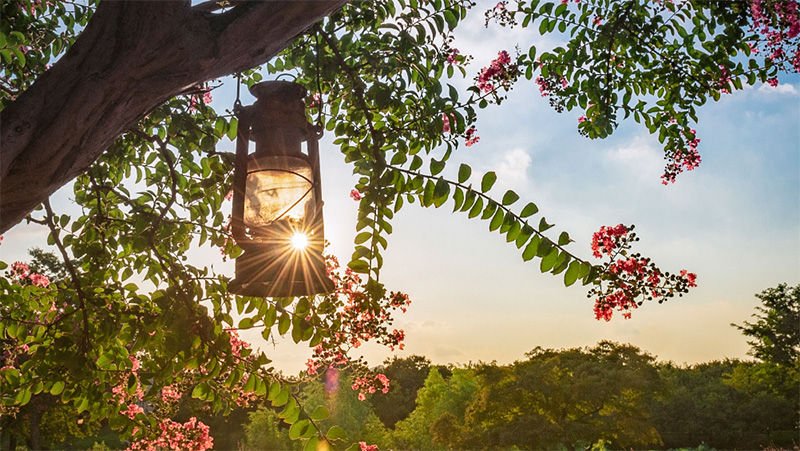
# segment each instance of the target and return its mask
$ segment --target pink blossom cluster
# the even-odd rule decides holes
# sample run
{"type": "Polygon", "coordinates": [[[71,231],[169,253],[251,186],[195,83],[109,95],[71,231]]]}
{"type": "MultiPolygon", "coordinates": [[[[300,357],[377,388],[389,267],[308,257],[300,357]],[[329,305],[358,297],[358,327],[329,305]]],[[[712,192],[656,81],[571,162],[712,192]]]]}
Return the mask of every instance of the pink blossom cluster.
{"type": "Polygon", "coordinates": [[[365,401],[367,393],[374,394],[378,389],[385,394],[389,392],[390,380],[383,374],[377,374],[373,377],[361,377],[355,378],[351,388],[355,391],[359,391],[358,398],[361,401],[365,401]],[[379,384],[381,388],[378,388],[379,384]]]}
{"type": "Polygon", "coordinates": [[[160,430],[160,434],[156,437],[152,438],[145,438],[132,443],[127,449],[131,451],[169,450],[182,451],[204,451],[213,448],[213,439],[209,434],[209,427],[192,416],[188,421],[182,424],[169,419],[163,420],[159,426],[160,430]]]}
{"type": "Polygon", "coordinates": [[[178,402],[181,398],[181,392],[171,385],[167,385],[162,388],[161,393],[162,401],[166,403],[173,403],[178,402]]]}
{"type": "Polygon", "coordinates": [[[633,226],[629,227],[620,224],[615,227],[602,226],[598,232],[593,233],[592,248],[594,257],[601,258],[604,254],[610,257],[604,268],[603,275],[595,281],[595,285],[590,291],[590,296],[597,295],[594,308],[595,318],[610,321],[614,310],[623,311],[623,317],[629,319],[631,315],[630,310],[638,307],[643,301],[635,302],[638,297],[649,300],[658,299],[660,303],[665,298],[683,294],[696,285],[696,275],[685,270],[680,271],[680,275],[664,273],[646,258],[642,258],[639,254],[627,255],[631,243],[639,240],[633,232],[633,226]],[[604,289],[603,283],[608,284],[604,289]]]}
{"type": "Polygon", "coordinates": [[[351,198],[356,201],[360,201],[363,197],[363,196],[358,190],[354,189],[352,191],[351,189],[350,196],[351,198]]]}
{"type": "Polygon", "coordinates": [[[446,58],[446,62],[450,65],[457,64],[459,63],[458,58],[460,52],[457,48],[453,48],[450,52],[446,58]]]}
{"type": "MultiPolygon", "coordinates": [[[[326,256],[327,273],[334,283],[334,292],[328,295],[324,301],[334,307],[329,313],[319,319],[322,328],[330,324],[336,329],[314,348],[312,355],[306,362],[306,372],[310,377],[324,372],[328,375],[338,367],[344,367],[351,364],[347,354],[349,350],[356,348],[369,341],[373,341],[388,347],[392,350],[403,349],[405,334],[401,329],[390,330],[388,326],[392,323],[392,313],[397,310],[405,312],[411,302],[406,294],[399,292],[389,292],[379,299],[373,299],[367,294],[365,285],[360,276],[347,267],[342,271],[336,258],[331,256],[326,256]]],[[[376,390],[388,390],[388,379],[381,375],[364,375],[356,378],[353,387],[361,392],[362,398],[376,390]]]]}
{"type": "Polygon", "coordinates": [[[719,66],[721,74],[720,78],[717,83],[720,88],[720,92],[724,94],[728,94],[731,92],[727,89],[732,79],[730,72],[726,66],[721,64],[719,66]]]}
{"type": "Polygon", "coordinates": [[[250,344],[240,339],[236,330],[228,330],[229,338],[231,347],[231,351],[234,356],[238,358],[242,357],[243,350],[249,350],[250,344]]]}
{"type": "Polygon", "coordinates": [[[15,262],[10,266],[9,277],[16,280],[16,282],[22,285],[30,284],[35,286],[44,288],[48,287],[50,283],[49,278],[43,275],[31,272],[31,271],[28,265],[22,262],[15,262]]]}
{"type": "Polygon", "coordinates": [[[235,388],[233,392],[237,395],[234,401],[239,407],[245,408],[254,405],[259,398],[254,391],[245,391],[244,388],[250,376],[251,375],[245,375],[239,382],[235,388]]]}
{"type": "Polygon", "coordinates": [[[197,110],[197,106],[201,103],[206,104],[210,104],[212,101],[212,96],[209,88],[201,88],[202,95],[196,94],[191,94],[189,101],[189,111],[196,112],[197,110]]]}
{"type": "Polygon", "coordinates": [[[593,234],[591,246],[594,257],[601,258],[603,254],[611,255],[615,249],[619,247],[622,240],[621,239],[628,235],[629,228],[622,224],[619,224],[615,227],[601,226],[600,230],[593,234]]]}
{"type": "Polygon", "coordinates": [[[309,103],[309,108],[319,108],[322,104],[322,97],[320,93],[315,93],[311,96],[311,100],[309,103]]]}
{"type": "MultiPolygon", "coordinates": [[[[765,42],[767,52],[769,53],[766,58],[777,64],[787,61],[796,72],[800,72],[800,49],[795,39],[800,35],[800,14],[796,0],[779,0],[768,3],[762,0],[751,0],[750,12],[754,30],[760,34],[765,42]]],[[[758,50],[757,45],[750,44],[751,49],[758,50]]]]}
{"type": "Polygon", "coordinates": [[[614,309],[623,311],[623,315],[626,319],[630,319],[631,315],[627,310],[634,309],[638,307],[637,303],[627,296],[624,291],[619,290],[611,294],[597,299],[594,308],[595,318],[598,320],[602,319],[608,322],[612,319],[614,309]]]}
{"type": "MultiPolygon", "coordinates": [[[[31,0],[30,5],[30,13],[34,16],[38,16],[38,8],[41,8],[43,4],[49,6],[55,5],[50,1],[35,0],[31,0]]],[[[24,2],[20,2],[18,5],[19,9],[23,11],[27,11],[24,5],[24,2]]]]}
{"type": "Polygon", "coordinates": [[[466,142],[465,140],[465,144],[468,148],[469,147],[476,143],[480,140],[480,137],[476,136],[476,129],[474,126],[470,126],[470,128],[466,130],[465,136],[466,142]]]}
{"type": "Polygon", "coordinates": [[[357,443],[359,443],[360,451],[378,451],[378,446],[376,445],[368,445],[365,441],[361,441],[357,443]]]}
{"type": "Polygon", "coordinates": [[[495,92],[500,86],[508,90],[513,82],[519,74],[518,66],[511,64],[511,59],[507,51],[503,50],[498,53],[498,57],[487,67],[483,68],[481,72],[478,76],[476,86],[482,91],[486,93],[495,92]]]}
{"type": "Polygon", "coordinates": [[[663,175],[661,176],[662,184],[667,185],[675,182],[676,177],[685,170],[690,171],[698,167],[701,162],[701,157],[697,148],[701,140],[696,137],[696,130],[692,129],[691,132],[695,137],[688,142],[688,149],[680,149],[674,152],[671,159],[672,160],[667,166],[663,175]]]}
{"type": "Polygon", "coordinates": [[[549,88],[547,81],[542,77],[540,76],[535,78],[535,83],[540,86],[539,87],[540,94],[543,98],[549,96],[548,88],[549,88]]]}
{"type": "Polygon", "coordinates": [[[442,115],[443,125],[443,133],[450,133],[451,131],[450,119],[448,114],[443,113],[442,115]]]}

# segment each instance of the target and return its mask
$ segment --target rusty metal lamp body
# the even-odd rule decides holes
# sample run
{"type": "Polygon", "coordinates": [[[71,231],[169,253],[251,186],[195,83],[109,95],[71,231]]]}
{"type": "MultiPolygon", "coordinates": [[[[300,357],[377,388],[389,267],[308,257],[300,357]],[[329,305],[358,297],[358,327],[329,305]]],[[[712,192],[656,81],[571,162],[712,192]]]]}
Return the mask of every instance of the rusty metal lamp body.
{"type": "Polygon", "coordinates": [[[235,261],[236,278],[229,285],[230,293],[261,297],[289,297],[309,295],[333,291],[333,282],[327,276],[323,255],[324,237],[317,129],[306,120],[304,102],[305,88],[289,81],[270,81],[254,85],[249,90],[258,99],[253,105],[240,109],[234,175],[234,190],[232,212],[232,232],[237,245],[245,251],[235,261]],[[293,245],[292,238],[302,237],[305,245],[293,245]],[[249,143],[255,141],[255,153],[249,154],[249,143]],[[307,143],[307,154],[301,150],[303,140],[307,143]]]}

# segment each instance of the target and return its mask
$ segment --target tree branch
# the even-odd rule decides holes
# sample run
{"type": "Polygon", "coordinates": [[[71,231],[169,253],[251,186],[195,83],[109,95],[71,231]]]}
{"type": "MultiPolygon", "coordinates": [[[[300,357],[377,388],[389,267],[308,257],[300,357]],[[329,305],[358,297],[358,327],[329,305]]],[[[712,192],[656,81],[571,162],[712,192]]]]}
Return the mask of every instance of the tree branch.
{"type": "Polygon", "coordinates": [[[0,114],[0,147],[0,233],[5,232],[20,221],[51,194],[87,169],[118,136],[155,107],[192,86],[264,63],[279,52],[295,37],[326,15],[344,6],[348,0],[307,0],[256,2],[244,2],[221,14],[193,10],[189,2],[120,0],[100,3],[93,17],[76,42],[60,60],[0,114]]]}

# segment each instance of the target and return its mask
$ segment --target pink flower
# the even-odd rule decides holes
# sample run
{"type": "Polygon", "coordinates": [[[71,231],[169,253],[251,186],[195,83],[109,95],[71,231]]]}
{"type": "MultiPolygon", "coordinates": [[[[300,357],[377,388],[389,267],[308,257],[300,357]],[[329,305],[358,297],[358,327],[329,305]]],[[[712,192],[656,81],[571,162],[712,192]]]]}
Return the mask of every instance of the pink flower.
{"type": "Polygon", "coordinates": [[[476,130],[474,126],[471,126],[466,132],[466,140],[465,144],[468,148],[469,147],[478,142],[480,138],[477,136],[475,136],[476,130]]]}
{"type": "Polygon", "coordinates": [[[586,121],[586,117],[585,116],[581,116],[578,118],[578,122],[581,123],[585,122],[586,121]]]}
{"type": "Polygon", "coordinates": [[[767,80],[770,86],[774,87],[778,86],[779,82],[777,78],[771,78],[767,80]]]}
{"type": "Polygon", "coordinates": [[[596,26],[600,26],[602,23],[602,18],[598,16],[596,16],[593,21],[593,24],[596,26]]]}
{"type": "Polygon", "coordinates": [[[449,118],[447,114],[442,114],[443,126],[443,133],[450,133],[451,131],[450,122],[449,118]]]}
{"type": "Polygon", "coordinates": [[[621,238],[626,236],[629,230],[626,226],[620,224],[615,227],[611,227],[601,226],[600,230],[594,233],[592,240],[591,247],[593,251],[593,255],[597,258],[601,258],[603,253],[611,255],[614,249],[617,247],[616,238],[621,238]]]}
{"type": "Polygon", "coordinates": [[[457,48],[453,48],[452,50],[451,48],[451,53],[447,56],[446,61],[450,65],[454,64],[458,64],[457,56],[459,55],[459,51],[457,48]]]}
{"type": "Polygon", "coordinates": [[[30,275],[30,280],[33,285],[40,287],[47,287],[50,283],[49,279],[46,276],[34,273],[30,275]]]}
{"type": "Polygon", "coordinates": [[[378,446],[376,445],[367,445],[366,442],[363,441],[359,442],[360,450],[361,451],[378,451],[378,446]]]}
{"type": "Polygon", "coordinates": [[[503,50],[498,53],[498,57],[487,67],[483,68],[477,78],[477,82],[476,86],[482,91],[488,93],[495,91],[500,86],[508,89],[513,81],[517,73],[517,65],[510,65],[511,61],[508,51],[503,50]]]}
{"type": "Polygon", "coordinates": [[[360,201],[363,197],[363,196],[358,190],[354,189],[352,191],[351,189],[350,196],[351,198],[356,201],[360,201]]]}

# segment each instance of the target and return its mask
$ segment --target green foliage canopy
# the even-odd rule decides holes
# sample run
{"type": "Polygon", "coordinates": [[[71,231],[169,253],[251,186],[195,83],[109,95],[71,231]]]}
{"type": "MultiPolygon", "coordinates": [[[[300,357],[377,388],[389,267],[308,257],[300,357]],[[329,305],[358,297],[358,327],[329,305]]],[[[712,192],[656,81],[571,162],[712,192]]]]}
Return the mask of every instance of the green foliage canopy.
{"type": "MultiPolygon", "coordinates": [[[[627,310],[651,298],[661,300],[686,291],[694,282],[693,274],[669,274],[629,249],[634,239],[629,227],[619,233],[605,265],[593,264],[567,248],[572,240],[566,232],[554,233],[534,202],[520,207],[518,193],[494,193],[495,173],[483,174],[479,187],[469,184],[471,168],[461,164],[456,181],[441,175],[460,145],[477,141],[474,123],[479,110],[500,102],[518,79],[535,80],[557,110],[581,109],[585,114],[578,131],[593,139],[610,135],[622,118],[631,116],[660,138],[668,161],[665,182],[696,165],[696,108],[724,93],[769,80],[792,66],[796,53],[753,55],[749,44],[774,49],[796,45],[797,14],[772,1],[754,14],[748,2],[585,0],[577,4],[536,0],[498,3],[486,16],[500,26],[534,27],[541,34],[560,33],[568,44],[545,52],[532,45],[512,57],[505,50],[475,77],[475,84],[463,93],[447,82],[451,78],[468,78],[467,57],[452,49],[452,33],[474,5],[464,0],[388,0],[352,3],[299,36],[266,67],[268,73],[291,73],[323,102],[310,105],[309,115],[328,131],[359,178],[356,188],[361,194],[355,249],[347,267],[366,278],[357,307],[377,312],[393,298],[379,280],[392,219],[408,202],[440,208],[449,202],[453,210],[484,221],[522,251],[523,260],[539,259],[541,272],[563,276],[566,286],[581,281],[596,293],[599,318],[614,309],[627,310]],[[779,30],[780,41],[768,40],[750,24],[779,30]]],[[[266,299],[233,297],[227,293],[228,277],[186,257],[191,247],[214,246],[230,259],[241,253],[227,231],[223,204],[231,185],[232,155],[215,150],[220,140],[236,137],[237,118],[204,104],[200,98],[214,86],[208,83],[160,105],[118,138],[98,160],[73,182],[73,195],[81,214],[67,215],[46,202],[27,219],[50,229],[48,243],[58,250],[66,272],[63,279],[43,287],[12,268],[0,281],[0,332],[7,350],[0,389],[3,408],[10,412],[44,393],[59,397],[60,401],[141,439],[153,439],[159,419],[118,401],[132,397],[158,404],[177,386],[216,410],[229,411],[242,394],[262,397],[283,408],[279,415],[312,449],[320,441],[336,442],[340,430],[320,430],[312,413],[304,411],[291,387],[297,380],[275,373],[266,354],[249,352],[231,332],[258,327],[265,338],[283,333],[314,347],[348,329],[334,314],[345,303],[337,298],[266,299]]],[[[91,16],[94,3],[4,1],[0,40],[0,109],[11,105],[74,41],[91,16]]],[[[248,87],[263,78],[255,68],[241,75],[248,87]]],[[[385,343],[394,343],[384,327],[385,343]]]]}

